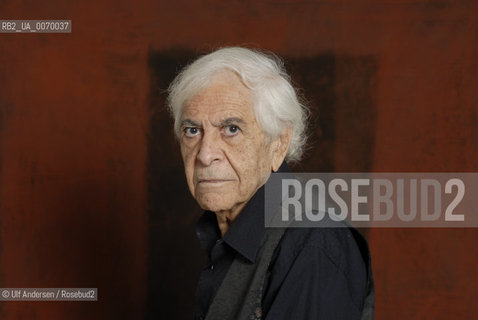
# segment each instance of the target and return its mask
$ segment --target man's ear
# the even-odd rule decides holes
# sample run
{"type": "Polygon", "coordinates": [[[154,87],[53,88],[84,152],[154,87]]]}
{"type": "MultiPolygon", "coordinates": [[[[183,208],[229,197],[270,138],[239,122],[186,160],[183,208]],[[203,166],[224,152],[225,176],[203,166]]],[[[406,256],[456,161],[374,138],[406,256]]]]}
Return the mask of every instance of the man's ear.
{"type": "Polygon", "coordinates": [[[272,171],[275,172],[278,170],[284,160],[290,145],[292,136],[292,128],[289,127],[278,137],[272,142],[272,171]]]}

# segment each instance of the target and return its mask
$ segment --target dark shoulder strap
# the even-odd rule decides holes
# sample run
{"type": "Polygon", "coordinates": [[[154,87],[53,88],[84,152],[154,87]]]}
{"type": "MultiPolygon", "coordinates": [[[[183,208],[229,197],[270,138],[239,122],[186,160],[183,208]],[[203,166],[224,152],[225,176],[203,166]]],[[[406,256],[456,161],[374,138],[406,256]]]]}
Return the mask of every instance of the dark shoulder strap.
{"type": "Polygon", "coordinates": [[[252,263],[238,254],[234,260],[212,302],[207,313],[206,320],[222,320],[245,319],[261,319],[262,315],[262,308],[261,303],[264,280],[274,251],[278,244],[286,228],[268,228],[265,234],[263,242],[257,256],[255,263],[252,263]]]}
{"type": "Polygon", "coordinates": [[[357,230],[351,227],[350,229],[359,247],[363,259],[367,265],[367,291],[363,306],[361,320],[374,320],[375,302],[375,294],[373,277],[372,270],[371,257],[369,249],[367,242],[361,233],[357,230]]]}

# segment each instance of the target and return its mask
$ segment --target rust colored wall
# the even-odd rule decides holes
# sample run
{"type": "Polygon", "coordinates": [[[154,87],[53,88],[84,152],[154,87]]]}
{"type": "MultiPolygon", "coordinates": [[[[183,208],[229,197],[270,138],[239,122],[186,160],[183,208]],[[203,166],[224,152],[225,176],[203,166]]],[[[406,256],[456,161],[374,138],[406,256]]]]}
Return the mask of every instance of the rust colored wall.
{"type": "MultiPolygon", "coordinates": [[[[478,170],[478,2],[469,1],[248,1],[98,1],[91,3],[57,0],[48,2],[3,0],[0,4],[1,19],[72,19],[72,34],[0,34],[0,287],[99,287],[99,302],[9,302],[0,304],[0,319],[168,318],[190,320],[195,281],[204,259],[194,237],[193,224],[200,212],[187,192],[177,148],[172,137],[170,120],[162,108],[164,89],[178,67],[197,54],[223,45],[249,45],[271,50],[288,59],[288,67],[313,107],[313,147],[297,170],[463,172],[478,170]]],[[[469,319],[478,314],[477,229],[373,229],[366,231],[372,253],[377,294],[376,319],[469,319]]]]}

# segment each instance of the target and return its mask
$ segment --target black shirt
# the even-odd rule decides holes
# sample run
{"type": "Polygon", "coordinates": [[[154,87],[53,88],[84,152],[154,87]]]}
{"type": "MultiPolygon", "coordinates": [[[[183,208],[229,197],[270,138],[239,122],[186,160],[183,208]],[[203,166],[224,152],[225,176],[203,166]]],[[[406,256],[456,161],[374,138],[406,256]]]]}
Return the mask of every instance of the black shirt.
{"type": "MultiPolygon", "coordinates": [[[[367,253],[358,244],[354,235],[355,231],[348,228],[288,228],[283,236],[274,253],[269,270],[270,274],[264,285],[263,303],[263,319],[360,319],[364,299],[367,292],[367,253]]],[[[195,319],[203,319],[236,254],[240,254],[252,263],[254,262],[266,230],[264,226],[264,185],[256,193],[247,204],[222,238],[214,212],[206,211],[200,218],[197,225],[197,234],[208,257],[208,266],[201,272],[196,293],[196,304],[195,319]]],[[[284,165],[280,168],[286,172],[288,166],[284,165]]]]}

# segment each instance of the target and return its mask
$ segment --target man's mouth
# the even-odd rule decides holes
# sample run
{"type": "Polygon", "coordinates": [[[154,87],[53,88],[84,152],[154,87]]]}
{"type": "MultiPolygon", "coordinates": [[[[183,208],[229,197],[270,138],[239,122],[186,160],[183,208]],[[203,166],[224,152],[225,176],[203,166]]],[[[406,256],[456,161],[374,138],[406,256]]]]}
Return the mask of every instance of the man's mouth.
{"type": "Polygon", "coordinates": [[[198,182],[200,184],[216,184],[228,182],[232,181],[234,180],[228,179],[199,179],[198,182]]]}

